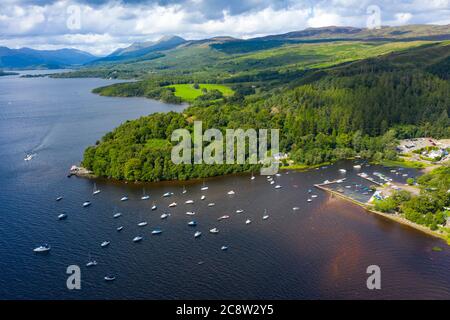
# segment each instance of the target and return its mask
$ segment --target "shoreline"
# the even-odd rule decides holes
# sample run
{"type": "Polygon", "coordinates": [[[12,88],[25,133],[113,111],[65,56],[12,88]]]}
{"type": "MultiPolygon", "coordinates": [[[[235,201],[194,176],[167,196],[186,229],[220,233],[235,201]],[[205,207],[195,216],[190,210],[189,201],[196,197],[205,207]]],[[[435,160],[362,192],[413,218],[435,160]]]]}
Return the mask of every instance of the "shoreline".
{"type": "Polygon", "coordinates": [[[342,199],[350,202],[361,207],[366,211],[396,222],[406,226],[410,227],[434,237],[444,240],[446,244],[450,246],[450,244],[446,236],[442,233],[432,230],[425,226],[420,225],[410,221],[403,217],[396,214],[390,214],[381,212],[376,210],[370,205],[359,201],[335,191],[322,186],[321,184],[316,184],[313,186],[321,190],[329,193],[342,199]]]}

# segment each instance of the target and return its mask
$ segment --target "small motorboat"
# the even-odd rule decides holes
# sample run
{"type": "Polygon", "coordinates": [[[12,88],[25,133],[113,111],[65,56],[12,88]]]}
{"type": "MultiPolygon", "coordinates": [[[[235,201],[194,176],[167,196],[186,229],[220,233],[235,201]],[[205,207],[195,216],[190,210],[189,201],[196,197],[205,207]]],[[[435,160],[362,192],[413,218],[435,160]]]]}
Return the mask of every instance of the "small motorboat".
{"type": "Polygon", "coordinates": [[[282,175],[279,173],[277,173],[276,176],[279,177],[282,175]]]}
{"type": "Polygon", "coordinates": [[[98,264],[97,261],[93,260],[90,260],[92,261],[88,261],[86,264],[86,267],[92,267],[97,265],[98,264]]]}
{"type": "Polygon", "coordinates": [[[151,234],[154,235],[160,235],[162,232],[162,230],[158,229],[154,229],[156,230],[153,230],[151,234]]]}
{"type": "Polygon", "coordinates": [[[89,201],[85,201],[82,206],[85,207],[87,207],[91,205],[91,202],[89,201]]]}
{"type": "Polygon", "coordinates": [[[312,197],[310,198],[317,198],[319,196],[314,194],[310,196],[312,197]]]}
{"type": "Polygon", "coordinates": [[[219,221],[227,219],[231,218],[230,217],[229,215],[224,215],[220,217],[217,219],[219,221]]]}
{"type": "Polygon", "coordinates": [[[215,206],[215,203],[210,203],[209,202],[208,207],[212,207],[215,206]]]}
{"type": "Polygon", "coordinates": [[[171,192],[167,192],[163,194],[163,197],[169,197],[173,195],[173,193],[171,192]]]}
{"type": "Polygon", "coordinates": [[[126,196],[124,196],[119,200],[123,202],[123,201],[127,201],[130,199],[126,196]]]}
{"type": "Polygon", "coordinates": [[[188,226],[192,226],[193,227],[197,226],[197,222],[195,221],[190,221],[189,223],[188,221],[188,226]]]}
{"type": "Polygon", "coordinates": [[[210,229],[209,232],[213,234],[215,234],[219,233],[219,229],[217,228],[212,228],[214,229],[210,229]]]}
{"type": "Polygon", "coordinates": [[[186,212],[186,215],[190,215],[191,216],[195,215],[195,212],[191,212],[190,211],[186,212]]]}
{"type": "Polygon", "coordinates": [[[271,185],[275,184],[275,181],[271,180],[270,183],[271,185]]]}
{"type": "Polygon", "coordinates": [[[110,241],[105,241],[101,243],[101,247],[107,247],[110,243],[110,241]]]}
{"type": "Polygon", "coordinates": [[[175,202],[172,203],[168,205],[170,206],[168,206],[169,208],[174,207],[178,206],[177,205],[177,203],[175,202]]]}
{"type": "Polygon", "coordinates": [[[264,220],[267,220],[269,217],[269,215],[265,215],[261,218],[264,220]]]}
{"type": "Polygon", "coordinates": [[[239,214],[244,212],[244,210],[243,209],[239,209],[235,211],[237,212],[235,213],[239,214]]]}
{"type": "Polygon", "coordinates": [[[201,200],[205,200],[206,198],[205,194],[204,196],[203,194],[201,197],[201,200]]]}
{"type": "Polygon", "coordinates": [[[346,173],[346,169],[339,169],[339,172],[342,173],[346,173]]]}
{"type": "Polygon", "coordinates": [[[151,208],[152,211],[155,211],[157,208],[156,204],[154,202],[151,208]]]}
{"type": "Polygon", "coordinates": [[[24,159],[24,161],[31,161],[36,155],[36,153],[32,153],[34,154],[27,154],[24,159]]]}
{"type": "Polygon", "coordinates": [[[169,217],[171,215],[168,213],[163,213],[160,217],[161,219],[165,219],[169,217]]]}
{"type": "Polygon", "coordinates": [[[235,191],[234,190],[231,190],[226,194],[230,195],[234,195],[235,193],[235,191]]]}
{"type": "Polygon", "coordinates": [[[119,213],[115,213],[113,216],[114,219],[115,217],[115,219],[120,217],[122,214],[123,213],[117,212],[119,213]]]}
{"type": "Polygon", "coordinates": [[[297,211],[301,209],[298,207],[293,207],[292,209],[293,211],[297,211]]]}
{"type": "Polygon", "coordinates": [[[143,237],[141,236],[137,236],[133,238],[133,242],[139,242],[143,240],[143,237]]]}
{"type": "Polygon", "coordinates": [[[309,198],[308,197],[307,202],[312,202],[312,199],[309,198]]]}
{"type": "Polygon", "coordinates": [[[148,224],[147,221],[143,221],[137,224],[139,227],[143,227],[147,225],[148,224]]]}
{"type": "Polygon", "coordinates": [[[200,237],[202,233],[200,231],[196,231],[194,234],[194,238],[196,238],[200,237]]]}
{"type": "Polygon", "coordinates": [[[56,198],[56,201],[60,201],[64,198],[61,196],[60,196],[56,198]]]}
{"type": "Polygon", "coordinates": [[[189,200],[185,201],[185,204],[193,204],[194,202],[194,200],[189,200]]]}
{"type": "Polygon", "coordinates": [[[281,185],[277,185],[276,184],[275,189],[280,189],[283,187],[281,185]]]}
{"type": "Polygon", "coordinates": [[[247,225],[251,223],[251,220],[249,219],[247,219],[245,223],[246,225],[247,223],[247,225]]]}
{"type": "Polygon", "coordinates": [[[104,280],[109,282],[112,281],[116,280],[116,278],[117,277],[113,276],[107,275],[109,276],[105,276],[104,279],[104,280]]]}
{"type": "Polygon", "coordinates": [[[66,213],[62,213],[58,215],[58,220],[64,220],[68,218],[66,217],[68,217],[66,213]]]}
{"type": "Polygon", "coordinates": [[[117,229],[117,233],[118,232],[122,231],[124,227],[122,226],[118,226],[120,227],[117,227],[116,231],[117,229]]]}
{"type": "Polygon", "coordinates": [[[51,249],[50,245],[46,244],[42,245],[33,249],[34,252],[37,253],[45,253],[50,251],[51,249]]]}
{"type": "Polygon", "coordinates": [[[228,247],[227,246],[223,246],[222,245],[221,250],[224,251],[228,250],[228,247]]]}
{"type": "Polygon", "coordinates": [[[354,165],[353,168],[356,169],[361,169],[361,165],[354,165]]]}
{"type": "Polygon", "coordinates": [[[97,265],[97,261],[92,259],[90,254],[89,253],[89,258],[87,264],[86,262],[86,267],[92,267],[97,265]]]}

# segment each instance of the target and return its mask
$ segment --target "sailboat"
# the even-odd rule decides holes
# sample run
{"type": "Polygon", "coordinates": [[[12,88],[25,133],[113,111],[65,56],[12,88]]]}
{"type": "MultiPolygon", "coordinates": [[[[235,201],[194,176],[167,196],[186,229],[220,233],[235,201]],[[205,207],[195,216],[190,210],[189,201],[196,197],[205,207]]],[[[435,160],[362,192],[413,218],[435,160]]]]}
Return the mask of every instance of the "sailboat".
{"type": "Polygon", "coordinates": [[[252,223],[251,222],[250,218],[249,220],[248,218],[245,223],[248,224],[252,223]]]}
{"type": "Polygon", "coordinates": [[[267,215],[267,211],[265,208],[265,214],[262,218],[263,220],[267,220],[269,217],[268,213],[267,215]]]}
{"type": "Polygon", "coordinates": [[[200,231],[196,231],[194,235],[194,238],[196,238],[200,237],[202,233],[200,231]]]}
{"type": "Polygon", "coordinates": [[[175,202],[172,203],[168,205],[170,206],[168,206],[169,208],[177,206],[177,203],[175,202]]]}
{"type": "Polygon", "coordinates": [[[124,201],[128,201],[128,197],[126,196],[124,196],[119,200],[123,202],[124,201]]]}
{"type": "Polygon", "coordinates": [[[217,219],[219,221],[227,219],[231,218],[230,217],[229,215],[224,215],[220,217],[217,219]]]}
{"type": "Polygon", "coordinates": [[[215,234],[219,233],[219,229],[217,228],[212,228],[214,229],[210,229],[209,232],[213,234],[215,234]]]}
{"type": "Polygon", "coordinates": [[[133,238],[133,242],[139,242],[143,240],[143,237],[141,236],[137,236],[133,238]]]}
{"type": "Polygon", "coordinates": [[[42,245],[32,250],[36,253],[44,253],[50,251],[51,249],[50,245],[46,244],[42,245]]]}
{"type": "Polygon", "coordinates": [[[137,225],[140,227],[143,227],[147,225],[148,224],[147,221],[143,221],[142,218],[142,214],[140,215],[141,217],[141,223],[140,221],[137,225]]]}
{"type": "Polygon", "coordinates": [[[160,217],[161,219],[165,219],[169,217],[170,215],[170,213],[163,213],[160,217]]]}
{"type": "Polygon", "coordinates": [[[154,211],[158,208],[157,207],[155,203],[154,201],[153,204],[151,208],[152,211],[154,211]]]}
{"type": "Polygon", "coordinates": [[[60,201],[64,198],[61,196],[60,196],[56,198],[56,201],[60,201]]]}
{"type": "Polygon", "coordinates": [[[203,181],[203,186],[201,187],[201,191],[203,191],[208,190],[208,186],[205,185],[205,181],[203,181]]]}
{"type": "Polygon", "coordinates": [[[255,180],[255,175],[254,177],[253,171],[250,179],[253,180],[255,180]]]}
{"type": "Polygon", "coordinates": [[[171,192],[167,192],[163,194],[163,197],[169,197],[173,195],[173,193],[171,192]]]}
{"type": "Polygon", "coordinates": [[[182,194],[186,194],[187,192],[186,188],[185,187],[184,185],[183,188],[182,194]]]}
{"type": "MultiPolygon", "coordinates": [[[[122,214],[123,213],[117,212],[113,214],[113,218],[115,219],[119,218],[122,214]]],[[[116,210],[117,209],[113,210],[116,211],[116,210]]]]}
{"type": "Polygon", "coordinates": [[[191,227],[197,226],[197,222],[193,220],[193,221],[188,222],[188,226],[193,226],[191,227]]]}
{"type": "Polygon", "coordinates": [[[89,258],[87,264],[86,262],[86,267],[90,267],[95,266],[97,265],[97,261],[96,260],[92,260],[91,258],[91,254],[89,254],[89,258]]]}
{"type": "Polygon", "coordinates": [[[237,209],[236,212],[238,214],[242,213],[245,211],[242,209],[237,209]]]}
{"type": "Polygon", "coordinates": [[[162,231],[161,229],[157,229],[153,230],[151,234],[154,235],[159,235],[163,232],[162,231]]]}
{"type": "Polygon", "coordinates": [[[231,190],[226,194],[230,195],[234,195],[235,193],[235,191],[234,190],[231,190]]]}
{"type": "Polygon", "coordinates": [[[148,195],[146,195],[145,191],[145,187],[143,190],[143,194],[141,198],[141,200],[147,200],[151,197],[148,195]]]}
{"type": "Polygon", "coordinates": [[[119,232],[123,230],[123,226],[120,226],[116,228],[117,232],[119,232]]]}
{"type": "Polygon", "coordinates": [[[206,198],[205,194],[204,196],[203,194],[201,197],[201,200],[205,200],[206,198]]]}
{"type": "Polygon", "coordinates": [[[224,251],[228,250],[228,247],[227,246],[223,246],[222,245],[221,250],[224,251]]]}
{"type": "Polygon", "coordinates": [[[276,184],[275,189],[280,189],[283,187],[281,185],[277,185],[276,184]]]}
{"type": "Polygon", "coordinates": [[[105,241],[101,243],[101,247],[105,247],[109,245],[110,243],[110,241],[105,241]]]}
{"type": "Polygon", "coordinates": [[[189,200],[185,201],[185,204],[193,204],[194,202],[194,200],[189,200]]]}
{"type": "Polygon", "coordinates": [[[67,214],[65,213],[60,213],[62,214],[58,215],[58,220],[63,220],[67,218],[67,214]]]}
{"type": "Polygon", "coordinates": [[[101,191],[102,190],[98,189],[96,183],[94,183],[93,190],[93,195],[96,195],[100,193],[101,191]]]}
{"type": "Polygon", "coordinates": [[[87,207],[91,205],[91,202],[90,201],[86,201],[83,203],[83,207],[87,207]]]}

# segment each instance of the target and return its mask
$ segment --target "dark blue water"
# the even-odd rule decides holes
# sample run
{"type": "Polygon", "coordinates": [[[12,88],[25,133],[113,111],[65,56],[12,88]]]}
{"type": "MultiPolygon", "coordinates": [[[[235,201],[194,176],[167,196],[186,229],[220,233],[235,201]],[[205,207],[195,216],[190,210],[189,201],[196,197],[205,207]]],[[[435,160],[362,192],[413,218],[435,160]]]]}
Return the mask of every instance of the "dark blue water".
{"type": "MultiPolygon", "coordinates": [[[[220,299],[385,298],[423,298],[434,299],[450,297],[450,251],[442,241],[366,212],[362,209],[313,188],[313,184],[342,177],[339,168],[347,169],[345,185],[371,185],[357,176],[351,160],[308,172],[288,172],[274,178],[284,188],[277,190],[259,175],[252,182],[246,174],[206,180],[209,190],[201,192],[202,182],[147,184],[126,184],[102,180],[95,181],[101,194],[92,197],[93,180],[66,177],[69,166],[81,160],[84,148],[124,121],[157,111],[182,110],[181,106],[168,105],[149,100],[99,97],[90,93],[90,89],[112,82],[98,79],[64,79],[1,77],[0,82],[0,299],[164,299],[220,299]],[[380,265],[382,272],[382,289],[376,292],[366,289],[366,267],[373,264],[380,265]],[[66,267],[73,264],[81,266],[82,289],[71,291],[66,288],[66,267]],[[31,249],[43,243],[49,243],[53,248],[48,255],[35,255],[31,249]],[[89,253],[99,264],[91,269],[85,267],[89,253]],[[116,275],[116,281],[108,283],[102,279],[107,274],[116,275]],[[36,157],[28,163],[23,160],[26,153],[36,153],[36,157]],[[66,221],[57,221],[57,215],[63,212],[69,214],[66,221]],[[144,188],[151,197],[149,201],[140,200],[144,188]],[[131,241],[138,234],[145,238],[137,245],[131,241]],[[221,229],[218,235],[207,233],[213,226],[221,229]],[[152,236],[151,231],[158,228],[164,231],[160,236],[152,236]],[[100,244],[104,240],[112,241],[109,247],[101,249],[100,244]],[[167,220],[161,220],[160,215],[166,211],[172,214],[167,220]],[[116,209],[124,214],[118,219],[111,218],[116,209]],[[168,190],[176,193],[170,198],[160,197],[168,190]],[[199,223],[195,229],[186,225],[192,219],[199,223]],[[87,209],[81,206],[86,199],[93,202],[87,209]],[[192,236],[197,229],[203,233],[198,240],[192,236]],[[444,252],[432,252],[435,245],[443,247],[444,252]],[[217,218],[226,214],[232,218],[218,222],[217,218]],[[145,228],[136,226],[142,220],[149,222],[145,228]],[[123,195],[129,195],[129,202],[119,202],[123,195]],[[306,201],[313,193],[318,196],[310,203],[306,201]],[[169,210],[168,204],[175,201],[179,205],[169,210]],[[196,211],[196,216],[187,216],[185,211],[196,211]],[[159,208],[152,212],[150,208],[154,201],[159,208]],[[191,205],[183,204],[188,198],[196,202],[191,205]],[[268,220],[262,220],[265,210],[270,216],[268,220]],[[230,248],[225,252],[219,250],[224,244],[230,248]],[[229,189],[237,193],[233,196],[226,195],[229,189]],[[216,207],[207,207],[209,202],[216,202],[216,207]],[[64,196],[62,201],[56,202],[55,197],[64,196]],[[244,209],[245,213],[237,214],[236,209],[244,209]],[[119,234],[115,228],[125,226],[119,234]],[[188,192],[182,195],[183,184],[188,192]],[[206,195],[206,200],[200,201],[201,195],[206,195]]],[[[390,173],[389,169],[371,166],[361,169],[369,174],[376,171],[391,175],[394,180],[404,182],[405,177],[390,173]]],[[[412,170],[405,170],[410,176],[418,174],[412,170]]]]}

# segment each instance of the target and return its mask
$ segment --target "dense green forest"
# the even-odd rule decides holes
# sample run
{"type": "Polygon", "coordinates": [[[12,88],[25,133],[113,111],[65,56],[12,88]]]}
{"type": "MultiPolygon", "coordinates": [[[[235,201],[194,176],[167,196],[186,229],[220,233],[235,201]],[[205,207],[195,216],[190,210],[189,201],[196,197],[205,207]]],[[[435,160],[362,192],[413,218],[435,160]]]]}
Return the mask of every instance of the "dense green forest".
{"type": "MultiPolygon", "coordinates": [[[[173,165],[170,160],[171,143],[170,138],[172,131],[179,128],[192,128],[192,120],[202,120],[204,128],[218,128],[223,130],[227,128],[280,128],[280,147],[282,151],[290,153],[292,160],[299,164],[313,165],[359,155],[365,158],[376,160],[396,158],[395,146],[397,138],[424,136],[450,137],[450,83],[448,79],[449,70],[447,61],[450,51],[449,44],[434,44],[377,57],[314,70],[292,81],[267,91],[251,92],[248,85],[236,86],[234,96],[212,101],[199,99],[181,113],[153,114],[134,121],[129,121],[103,137],[96,146],[86,149],[83,164],[97,175],[119,179],[153,181],[204,177],[256,169],[250,166],[202,165],[173,165]],[[418,63],[421,57],[424,63],[418,63]]],[[[174,93],[168,88],[163,88],[161,84],[167,85],[183,79],[164,80],[155,78],[159,92],[155,93],[155,82],[144,81],[98,89],[102,91],[111,90],[124,96],[144,95],[150,97],[172,96],[167,92],[174,93]]],[[[162,99],[170,102],[172,98],[162,99]]]]}

